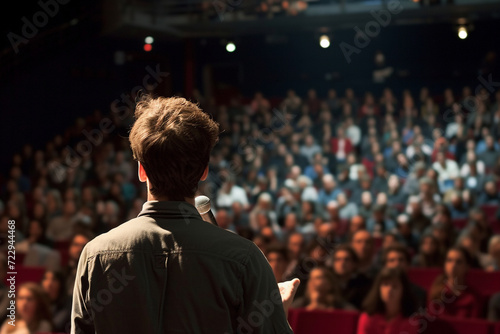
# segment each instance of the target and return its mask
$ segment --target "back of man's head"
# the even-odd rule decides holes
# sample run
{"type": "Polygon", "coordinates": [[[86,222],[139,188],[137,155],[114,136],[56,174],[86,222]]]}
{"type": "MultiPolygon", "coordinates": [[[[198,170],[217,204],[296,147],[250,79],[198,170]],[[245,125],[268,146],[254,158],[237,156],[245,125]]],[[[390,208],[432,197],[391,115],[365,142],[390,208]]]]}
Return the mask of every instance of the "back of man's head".
{"type": "Polygon", "coordinates": [[[219,125],[215,122],[195,104],[178,97],[166,98],[162,97],[154,98],[147,96],[137,104],[135,114],[136,121],[130,133],[129,137],[134,158],[141,163],[150,182],[150,192],[157,198],[165,197],[171,200],[183,200],[187,197],[193,197],[197,189],[198,183],[208,165],[211,151],[218,139],[219,131],[219,125]]]}

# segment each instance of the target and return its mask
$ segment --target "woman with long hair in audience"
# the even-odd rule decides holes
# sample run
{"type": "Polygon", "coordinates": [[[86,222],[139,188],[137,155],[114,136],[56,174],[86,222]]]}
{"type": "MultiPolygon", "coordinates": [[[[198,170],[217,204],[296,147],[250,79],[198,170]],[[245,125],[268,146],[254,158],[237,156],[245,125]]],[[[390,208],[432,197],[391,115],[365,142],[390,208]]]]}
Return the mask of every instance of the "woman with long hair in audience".
{"type": "Polygon", "coordinates": [[[42,332],[49,332],[53,330],[52,319],[48,298],[44,290],[39,284],[32,282],[21,284],[17,291],[16,302],[15,326],[8,323],[12,320],[8,317],[4,322],[0,330],[0,334],[28,334],[42,332]]]}
{"type": "Polygon", "coordinates": [[[339,286],[335,279],[333,272],[329,268],[322,266],[318,266],[311,270],[307,284],[304,296],[296,299],[293,304],[293,307],[299,308],[300,307],[309,310],[329,310],[340,309],[355,310],[355,308],[344,300],[340,292],[339,286]]]}
{"type": "Polygon", "coordinates": [[[62,332],[66,331],[65,326],[70,323],[71,313],[71,301],[66,292],[65,284],[66,278],[61,271],[47,270],[42,278],[41,285],[48,296],[51,310],[53,317],[54,331],[62,332]]]}
{"type": "Polygon", "coordinates": [[[479,317],[481,313],[481,304],[477,293],[471,287],[467,285],[466,276],[472,261],[471,256],[465,248],[459,246],[450,248],[446,255],[443,274],[437,277],[430,289],[429,294],[429,304],[428,311],[433,317],[438,311],[440,315],[457,317],[462,318],[468,318],[479,317]]]}
{"type": "Polygon", "coordinates": [[[416,267],[426,268],[437,267],[442,267],[443,263],[443,255],[439,246],[438,240],[431,234],[427,234],[422,237],[420,243],[420,247],[419,252],[413,259],[412,265],[416,267]]]}
{"type": "Polygon", "coordinates": [[[407,332],[405,333],[417,334],[418,327],[409,323],[409,318],[416,310],[416,305],[415,298],[412,292],[410,282],[404,271],[399,268],[383,268],[378,275],[369,293],[363,303],[363,307],[364,311],[359,318],[357,334],[393,334],[407,332]]]}

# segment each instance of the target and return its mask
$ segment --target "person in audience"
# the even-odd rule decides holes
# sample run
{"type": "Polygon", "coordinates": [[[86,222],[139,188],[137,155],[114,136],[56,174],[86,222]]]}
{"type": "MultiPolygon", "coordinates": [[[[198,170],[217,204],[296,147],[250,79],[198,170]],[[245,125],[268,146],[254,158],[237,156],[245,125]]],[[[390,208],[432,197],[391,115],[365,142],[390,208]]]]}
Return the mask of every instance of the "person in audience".
{"type": "Polygon", "coordinates": [[[286,248],[283,244],[279,243],[275,243],[270,245],[267,249],[266,257],[272,269],[274,275],[276,279],[277,283],[285,281],[285,273],[289,263],[288,253],[286,248]]]}
{"type": "Polygon", "coordinates": [[[444,260],[443,254],[438,242],[436,238],[431,234],[427,234],[422,237],[420,244],[420,249],[418,254],[413,258],[412,265],[416,267],[425,268],[435,268],[442,267],[444,260]]]}
{"type": "Polygon", "coordinates": [[[358,215],[358,209],[356,205],[356,204],[349,202],[345,193],[341,192],[337,197],[338,208],[339,216],[342,219],[350,219],[355,216],[358,215]]]}
{"type": "Polygon", "coordinates": [[[419,197],[414,195],[415,196],[411,196],[408,200],[408,204],[406,208],[406,212],[409,216],[413,227],[416,233],[420,236],[431,224],[431,220],[425,215],[423,211],[422,204],[419,199],[419,197]]]}
{"type": "Polygon", "coordinates": [[[39,284],[32,282],[22,284],[18,287],[15,301],[16,309],[16,315],[15,327],[9,324],[10,319],[7,318],[0,329],[0,334],[27,334],[45,332],[50,332],[53,330],[52,319],[48,298],[44,290],[39,284]]]}
{"type": "Polygon", "coordinates": [[[292,305],[293,308],[304,308],[307,310],[333,310],[337,309],[354,310],[354,307],[345,301],[342,296],[339,289],[334,276],[330,269],[320,266],[311,270],[307,284],[306,291],[304,296],[295,300],[292,305]]]}
{"type": "Polygon", "coordinates": [[[286,246],[288,254],[288,265],[285,271],[284,275],[287,281],[289,279],[302,259],[304,255],[305,242],[303,234],[299,232],[294,232],[288,236],[287,243],[286,241],[286,246]]]}
{"type": "MultiPolygon", "coordinates": [[[[388,268],[401,268],[407,275],[411,264],[411,255],[407,248],[399,244],[398,244],[387,247],[384,251],[382,261],[383,267],[388,268]]],[[[426,291],[421,287],[411,282],[410,283],[411,289],[418,307],[425,307],[426,303],[426,291]]]]}
{"type": "Polygon", "coordinates": [[[488,257],[489,257],[486,263],[485,270],[491,272],[496,271],[500,271],[500,235],[497,234],[492,236],[489,241],[488,253],[488,257]]]}
{"type": "Polygon", "coordinates": [[[417,310],[415,300],[408,277],[402,269],[398,268],[383,268],[378,275],[369,293],[363,303],[363,312],[358,321],[357,334],[385,334],[410,333],[414,334],[418,333],[418,328],[409,321],[410,316],[417,310]]]}
{"type": "Polygon", "coordinates": [[[85,229],[80,229],[82,230],[76,232],[74,236],[72,237],[69,245],[68,256],[68,261],[67,265],[63,268],[63,272],[66,279],[65,285],[67,290],[66,292],[68,296],[73,296],[73,290],[74,284],[76,277],[76,272],[78,264],[79,259],[84,247],[89,241],[93,239],[93,233],[85,229]]]}
{"type": "Polygon", "coordinates": [[[278,224],[276,214],[273,209],[273,205],[272,196],[266,192],[262,192],[259,196],[255,205],[250,212],[249,217],[249,221],[250,227],[255,231],[253,232],[258,232],[260,229],[258,216],[263,214],[267,216],[270,221],[270,225],[274,227],[278,224]]]}
{"type": "Polygon", "coordinates": [[[429,291],[428,299],[429,303],[428,311],[433,317],[436,309],[432,303],[440,303],[444,306],[439,311],[439,315],[463,318],[475,318],[481,315],[482,308],[479,296],[466,281],[466,275],[470,267],[472,260],[468,251],[462,247],[453,247],[448,250],[446,255],[443,274],[436,278],[429,291]]]}
{"type": "Polygon", "coordinates": [[[61,257],[59,253],[55,250],[47,246],[37,243],[36,240],[37,240],[36,235],[39,235],[40,229],[37,230],[36,224],[31,223],[29,233],[32,236],[21,241],[16,244],[16,250],[18,254],[24,254],[24,259],[22,264],[26,266],[37,266],[44,267],[47,269],[58,270],[61,265],[61,257]]]}
{"type": "Polygon", "coordinates": [[[337,188],[335,179],[333,175],[331,174],[325,174],[322,179],[322,187],[319,192],[319,202],[322,206],[326,206],[330,201],[334,201],[341,192],[342,191],[338,188],[337,188]]]}
{"type": "Polygon", "coordinates": [[[485,147],[483,152],[478,152],[478,149],[476,149],[476,153],[478,154],[478,159],[484,162],[485,166],[494,166],[496,162],[500,156],[499,148],[499,144],[497,143],[492,135],[488,135],[485,139],[485,147]]]}
{"type": "MultiPolygon", "coordinates": [[[[230,231],[234,233],[236,232],[236,228],[233,222],[232,212],[226,208],[219,208],[215,214],[215,218],[220,228],[230,231]]],[[[259,212],[256,216],[256,223],[260,227],[259,231],[264,227],[269,225],[269,221],[267,216],[265,212],[259,212]]]]}
{"type": "Polygon", "coordinates": [[[247,195],[243,188],[235,184],[234,176],[230,175],[219,190],[217,197],[217,203],[216,201],[217,206],[222,207],[230,207],[234,202],[239,201],[243,206],[246,210],[249,206],[249,204],[247,195]]]}
{"type": "Polygon", "coordinates": [[[478,204],[481,205],[493,205],[497,206],[500,205],[500,196],[495,182],[491,180],[486,182],[485,182],[483,191],[479,197],[478,200],[478,204]]]}
{"type": "Polygon", "coordinates": [[[457,241],[457,245],[467,250],[471,258],[470,267],[474,269],[485,269],[488,265],[490,261],[490,257],[486,254],[480,251],[479,237],[478,232],[474,224],[465,228],[462,232],[457,241]]]}
{"type": "Polygon", "coordinates": [[[62,214],[51,219],[48,224],[46,234],[48,238],[54,241],[64,241],[68,240],[73,232],[73,226],[75,215],[77,211],[76,203],[72,200],[67,200],[64,204],[62,214]]]}
{"type": "Polygon", "coordinates": [[[345,130],[341,127],[337,127],[337,136],[331,139],[331,148],[332,152],[335,156],[338,162],[345,162],[348,154],[352,152],[354,148],[350,140],[345,134],[345,130]]]}
{"type": "Polygon", "coordinates": [[[374,242],[373,238],[369,232],[365,230],[359,230],[353,234],[351,240],[350,244],[359,259],[358,264],[358,271],[364,274],[369,278],[373,278],[376,274],[377,269],[374,263],[374,242]]]}
{"type": "Polygon", "coordinates": [[[396,218],[396,227],[397,231],[398,239],[411,250],[412,254],[416,254],[418,252],[419,244],[419,236],[413,229],[409,216],[405,214],[399,214],[396,218]]]}
{"type": "Polygon", "coordinates": [[[386,215],[386,207],[381,205],[375,205],[372,211],[372,216],[367,220],[366,229],[375,237],[379,237],[388,232],[394,232],[396,228],[395,222],[386,215]]]}
{"type": "Polygon", "coordinates": [[[358,309],[361,309],[361,305],[363,300],[370,289],[371,288],[372,280],[362,273],[359,273],[357,269],[358,265],[358,257],[352,248],[346,244],[341,244],[333,251],[333,263],[332,267],[335,278],[340,288],[343,299],[351,304],[358,309]]]}
{"type": "Polygon", "coordinates": [[[61,271],[46,270],[42,279],[41,284],[49,299],[50,307],[54,327],[53,330],[59,332],[65,332],[70,321],[71,311],[71,299],[66,295],[65,281],[66,279],[64,275],[61,271]]]}
{"type": "Polygon", "coordinates": [[[489,241],[490,237],[494,234],[491,226],[488,221],[488,218],[485,211],[478,207],[473,207],[469,212],[468,220],[470,226],[474,226],[475,229],[478,235],[480,246],[480,251],[487,254],[489,247],[489,241]]]}
{"type": "Polygon", "coordinates": [[[42,222],[42,221],[35,219],[29,221],[28,226],[26,237],[32,244],[36,243],[51,248],[53,247],[53,241],[46,237],[45,231],[45,227],[42,222]]]}

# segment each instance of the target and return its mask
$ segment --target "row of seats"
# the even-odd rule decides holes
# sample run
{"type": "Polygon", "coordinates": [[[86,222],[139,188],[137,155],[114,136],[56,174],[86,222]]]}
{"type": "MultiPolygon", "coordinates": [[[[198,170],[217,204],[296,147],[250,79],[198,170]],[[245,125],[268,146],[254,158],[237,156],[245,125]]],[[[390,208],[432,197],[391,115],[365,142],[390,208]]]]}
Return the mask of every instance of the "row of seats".
{"type": "MultiPolygon", "coordinates": [[[[303,309],[290,309],[288,314],[289,318],[289,322],[295,334],[332,334],[336,333],[351,334],[356,334],[358,321],[360,313],[352,311],[343,311],[339,310],[331,311],[322,310],[310,311],[303,309]]],[[[413,318],[411,322],[420,328],[416,329],[418,333],[433,334],[500,334],[500,322],[495,323],[480,319],[463,319],[446,317],[442,317],[435,319],[428,319],[423,316],[413,318]]]]}
{"type": "MultiPolygon", "coordinates": [[[[479,269],[470,269],[470,270],[466,278],[466,284],[484,297],[490,297],[495,293],[500,292],[500,272],[489,272],[479,269]]],[[[436,278],[439,275],[443,272],[441,268],[409,268],[408,275],[411,281],[428,291],[436,278]]]]}

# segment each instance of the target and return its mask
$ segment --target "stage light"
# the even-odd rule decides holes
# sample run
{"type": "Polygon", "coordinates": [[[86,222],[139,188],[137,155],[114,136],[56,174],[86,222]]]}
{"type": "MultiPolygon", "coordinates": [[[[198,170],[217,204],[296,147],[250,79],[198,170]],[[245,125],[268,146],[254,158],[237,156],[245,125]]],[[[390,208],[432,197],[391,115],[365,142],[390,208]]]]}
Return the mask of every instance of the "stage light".
{"type": "Polygon", "coordinates": [[[233,42],[229,42],[228,44],[227,42],[226,48],[227,52],[234,52],[236,49],[236,47],[234,43],[233,42]]]}
{"type": "Polygon", "coordinates": [[[154,42],[154,38],[151,36],[147,36],[145,39],[145,43],[148,44],[152,44],[154,42]]]}
{"type": "Polygon", "coordinates": [[[328,48],[330,45],[330,40],[328,36],[326,35],[322,35],[320,38],[320,42],[319,42],[321,47],[324,48],[328,48]]]}
{"type": "Polygon", "coordinates": [[[463,27],[460,27],[458,31],[458,35],[460,39],[466,39],[468,35],[468,33],[466,27],[462,26],[463,27]]]}
{"type": "Polygon", "coordinates": [[[152,50],[152,45],[150,44],[144,44],[144,51],[148,52],[152,50]]]}

